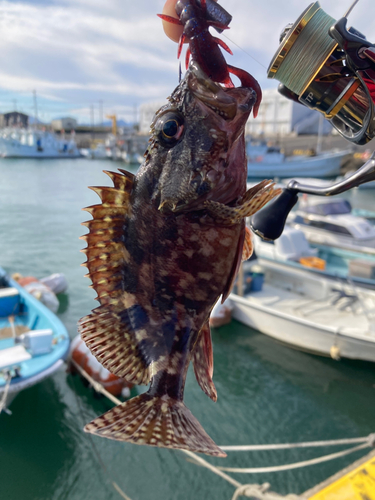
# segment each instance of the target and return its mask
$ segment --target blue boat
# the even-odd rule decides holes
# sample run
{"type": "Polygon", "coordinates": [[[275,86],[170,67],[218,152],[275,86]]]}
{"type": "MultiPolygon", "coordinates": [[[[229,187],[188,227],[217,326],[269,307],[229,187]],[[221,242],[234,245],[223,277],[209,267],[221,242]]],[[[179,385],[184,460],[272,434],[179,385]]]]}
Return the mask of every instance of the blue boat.
{"type": "Polygon", "coordinates": [[[18,393],[25,389],[34,385],[51,375],[61,367],[68,354],[70,341],[68,333],[62,322],[47,308],[7,275],[5,271],[0,266],[0,412],[5,411],[9,413],[8,407],[18,393]]]}

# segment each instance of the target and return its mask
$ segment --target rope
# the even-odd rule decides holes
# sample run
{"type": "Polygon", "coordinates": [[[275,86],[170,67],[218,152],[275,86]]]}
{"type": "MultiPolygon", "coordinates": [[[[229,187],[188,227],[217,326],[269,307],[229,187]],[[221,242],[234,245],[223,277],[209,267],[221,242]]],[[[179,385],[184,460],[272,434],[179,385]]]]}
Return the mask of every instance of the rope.
{"type": "Polygon", "coordinates": [[[6,383],[1,401],[0,402],[0,415],[5,408],[5,406],[9,390],[12,377],[11,373],[9,371],[6,382],[6,383]]]}
{"type": "MultiPolygon", "coordinates": [[[[131,500],[114,480],[111,475],[108,471],[101,457],[99,452],[96,447],[90,434],[87,435],[89,440],[95,455],[96,455],[97,460],[101,467],[103,471],[108,477],[110,482],[113,487],[121,497],[125,500],[131,500]]],[[[91,383],[90,379],[94,381],[87,372],[79,367],[75,361],[71,359],[70,361],[75,365],[86,379],[91,383]]],[[[74,392],[76,399],[78,408],[83,422],[85,421],[83,414],[83,410],[79,399],[76,393],[74,392]]],[[[102,386],[103,392],[107,397],[106,390],[102,386]]],[[[116,401],[121,404],[120,400],[116,401]]],[[[94,386],[92,387],[96,390],[94,386]]],[[[101,390],[97,392],[102,392],[101,390]]]]}
{"type": "Polygon", "coordinates": [[[225,451],[253,451],[276,450],[300,448],[316,447],[331,446],[351,444],[358,444],[367,442],[371,437],[375,436],[375,434],[370,434],[369,436],[365,437],[334,440],[318,441],[296,443],[255,445],[246,445],[220,446],[221,449],[225,451]]]}
{"type": "Polygon", "coordinates": [[[87,379],[96,392],[102,393],[104,395],[109,399],[115,404],[118,405],[122,404],[122,401],[117,398],[107,391],[100,383],[95,380],[82,368],[80,366],[77,362],[72,359],[70,361],[83,377],[87,379]]]}
{"type": "MultiPolygon", "coordinates": [[[[280,444],[262,445],[226,446],[221,446],[221,449],[228,451],[248,451],[271,450],[300,448],[343,445],[348,444],[360,443],[359,445],[352,448],[328,455],[305,461],[285,465],[261,468],[238,468],[216,467],[191,451],[185,450],[180,450],[190,457],[195,464],[204,467],[233,485],[236,489],[234,494],[231,500],[237,500],[239,496],[245,496],[259,500],[279,500],[283,499],[297,500],[302,498],[293,494],[284,497],[272,492],[267,492],[269,485],[268,483],[262,485],[242,484],[224,472],[241,473],[263,473],[283,471],[314,465],[345,456],[368,447],[375,447],[375,434],[371,434],[366,437],[334,440],[280,444]]],[[[110,394],[101,384],[96,381],[72,359],[72,363],[85,379],[86,378],[95,390],[101,393],[117,405],[122,403],[119,399],[110,394]]],[[[126,500],[130,500],[117,484],[110,476],[89,434],[91,444],[99,462],[104,471],[110,478],[113,488],[126,500]]],[[[80,403],[78,402],[81,413],[80,403]]]]}
{"type": "Polygon", "coordinates": [[[355,452],[369,447],[369,443],[365,443],[358,446],[339,452],[309,460],[305,461],[288,464],[277,466],[266,467],[260,468],[234,468],[217,466],[219,470],[235,473],[252,473],[250,474],[276,472],[290,470],[309,466],[329,461],[338,458],[340,458],[355,452]]]}
{"type": "Polygon", "coordinates": [[[286,497],[282,497],[276,493],[267,491],[270,486],[268,482],[263,485],[242,485],[241,487],[237,488],[231,500],[237,500],[239,496],[244,496],[249,497],[254,500],[279,500],[283,499],[296,500],[302,500],[301,497],[293,494],[289,495],[286,497]]]}

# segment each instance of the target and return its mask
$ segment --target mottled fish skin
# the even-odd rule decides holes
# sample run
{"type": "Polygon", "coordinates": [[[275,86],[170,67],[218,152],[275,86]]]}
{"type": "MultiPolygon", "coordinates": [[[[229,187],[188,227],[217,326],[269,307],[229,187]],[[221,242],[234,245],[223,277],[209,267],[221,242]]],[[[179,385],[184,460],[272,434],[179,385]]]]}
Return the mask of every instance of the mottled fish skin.
{"type": "MultiPolygon", "coordinates": [[[[246,162],[243,130],[255,99],[255,93],[249,88],[223,89],[205,76],[196,64],[192,64],[184,79],[169,98],[169,103],[157,113],[151,128],[151,139],[144,163],[135,177],[124,171],[120,174],[110,173],[114,188],[95,188],[103,203],[87,209],[94,217],[86,224],[90,231],[86,238],[87,266],[101,305],[80,322],[81,335],[97,359],[112,372],[134,383],[151,383],[148,392],[109,411],[86,426],[85,431],[113,439],[157,446],[184,449],[225,457],[183,403],[184,386],[189,363],[193,360],[195,373],[200,386],[209,397],[216,401],[216,391],[212,381],[213,364],[211,339],[208,324],[209,315],[219,296],[228,296],[242,257],[245,238],[245,217],[254,213],[279,192],[266,180],[246,194],[246,162]]],[[[245,255],[251,254],[251,241],[247,235],[245,255]]]]}

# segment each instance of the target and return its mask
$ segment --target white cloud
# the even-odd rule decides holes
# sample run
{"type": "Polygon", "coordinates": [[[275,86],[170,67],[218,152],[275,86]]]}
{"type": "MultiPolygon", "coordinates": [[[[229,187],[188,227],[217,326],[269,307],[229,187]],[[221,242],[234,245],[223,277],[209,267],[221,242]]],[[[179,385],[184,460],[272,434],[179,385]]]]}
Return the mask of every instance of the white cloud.
{"type": "MultiPolygon", "coordinates": [[[[164,36],[160,21],[155,15],[162,10],[164,0],[139,0],[135,3],[128,0],[0,0],[0,29],[1,37],[0,68],[0,97],[3,101],[2,92],[14,92],[14,98],[20,93],[36,89],[39,95],[53,101],[65,102],[70,109],[86,109],[89,103],[103,99],[112,107],[117,103],[123,109],[143,101],[163,99],[172,91],[176,83],[177,66],[176,57],[177,46],[164,36]]],[[[252,73],[265,88],[275,86],[275,82],[266,79],[266,69],[278,45],[279,33],[287,22],[296,20],[299,15],[310,2],[303,3],[299,0],[267,0],[263,2],[252,0],[221,0],[222,5],[233,15],[233,22],[227,36],[262,64],[259,64],[230,42],[235,55],[226,59],[232,64],[243,67],[252,73]]],[[[355,8],[349,19],[352,24],[370,38],[375,31],[375,21],[373,0],[361,0],[355,8]]],[[[321,0],[322,8],[333,17],[340,18],[350,5],[351,0],[344,5],[336,0],[321,0]]]]}

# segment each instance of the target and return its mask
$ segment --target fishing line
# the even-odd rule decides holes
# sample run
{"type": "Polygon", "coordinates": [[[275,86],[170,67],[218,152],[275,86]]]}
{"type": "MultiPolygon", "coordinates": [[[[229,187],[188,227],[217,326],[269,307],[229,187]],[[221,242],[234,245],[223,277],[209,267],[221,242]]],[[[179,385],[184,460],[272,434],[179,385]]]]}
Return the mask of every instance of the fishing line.
{"type": "Polygon", "coordinates": [[[277,71],[277,79],[281,82],[289,89],[298,95],[302,94],[305,87],[314,77],[319,69],[327,59],[329,55],[335,48],[337,44],[328,34],[330,28],[336,21],[322,10],[317,1],[306,15],[307,22],[285,56],[281,52],[278,56],[275,65],[282,59],[277,71]]]}
{"type": "MultiPolygon", "coordinates": [[[[112,476],[109,472],[102,459],[99,452],[96,447],[95,443],[94,443],[91,435],[87,434],[92,448],[98,462],[103,471],[108,477],[110,481],[112,486],[120,496],[126,500],[131,500],[114,480],[112,476]]],[[[82,421],[83,424],[85,420],[83,409],[77,393],[76,392],[77,388],[76,381],[75,379],[72,384],[75,386],[75,390],[72,391],[74,394],[82,421]]]]}
{"type": "Polygon", "coordinates": [[[261,66],[267,70],[267,67],[265,66],[259,61],[244,49],[231,39],[226,35],[223,32],[223,36],[226,38],[237,47],[261,66]]]}

